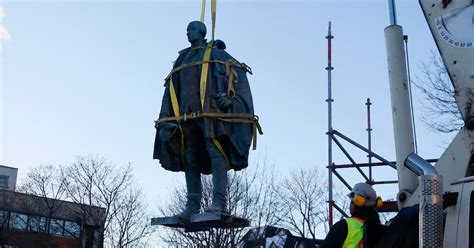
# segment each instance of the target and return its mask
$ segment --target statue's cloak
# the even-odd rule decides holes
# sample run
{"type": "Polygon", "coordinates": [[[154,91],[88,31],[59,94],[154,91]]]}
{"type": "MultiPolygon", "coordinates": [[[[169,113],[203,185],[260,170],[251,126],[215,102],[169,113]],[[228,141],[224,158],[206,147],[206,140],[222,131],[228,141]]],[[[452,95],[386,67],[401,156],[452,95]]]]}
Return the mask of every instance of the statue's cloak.
{"type": "MultiPolygon", "coordinates": [[[[254,114],[252,97],[246,73],[248,70],[246,66],[232,66],[234,72],[233,81],[234,94],[231,107],[225,110],[220,110],[217,106],[218,95],[227,94],[229,82],[229,67],[224,64],[212,62],[209,66],[204,103],[203,108],[200,103],[199,89],[202,64],[191,66],[170,74],[165,83],[165,90],[162,102],[159,118],[170,117],[174,116],[170,93],[170,84],[172,80],[179,104],[180,115],[191,112],[218,113],[241,113],[254,114]],[[195,104],[198,98],[200,104],[195,104]]],[[[252,123],[239,123],[223,121],[215,118],[203,117],[193,121],[199,123],[201,135],[207,139],[215,139],[219,141],[227,157],[232,169],[238,170],[248,167],[249,150],[255,130],[252,123]]],[[[162,126],[158,124],[155,138],[153,159],[158,159],[163,168],[172,171],[185,171],[186,166],[198,166],[203,174],[211,174],[210,159],[204,144],[190,148],[197,149],[199,155],[195,165],[187,165],[181,155],[182,131],[178,128],[171,131],[169,136],[163,140],[159,135],[159,131],[162,126]]],[[[175,69],[183,65],[202,60],[204,55],[205,47],[198,48],[188,48],[181,51],[173,67],[175,69]]],[[[239,65],[242,65],[223,49],[226,45],[219,41],[213,46],[209,61],[232,61],[239,65]]],[[[181,127],[189,125],[192,121],[181,121],[181,127]]]]}

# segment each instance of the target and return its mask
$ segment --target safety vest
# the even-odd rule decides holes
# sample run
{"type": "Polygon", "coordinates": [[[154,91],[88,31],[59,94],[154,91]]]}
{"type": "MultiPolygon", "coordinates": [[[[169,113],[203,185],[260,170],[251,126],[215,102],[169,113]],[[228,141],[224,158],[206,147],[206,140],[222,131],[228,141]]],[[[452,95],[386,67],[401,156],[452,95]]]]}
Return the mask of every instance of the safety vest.
{"type": "Polygon", "coordinates": [[[348,230],[346,238],[343,245],[343,248],[359,248],[363,247],[364,224],[365,221],[361,219],[354,217],[350,217],[352,218],[346,218],[345,220],[347,224],[348,230]]]}

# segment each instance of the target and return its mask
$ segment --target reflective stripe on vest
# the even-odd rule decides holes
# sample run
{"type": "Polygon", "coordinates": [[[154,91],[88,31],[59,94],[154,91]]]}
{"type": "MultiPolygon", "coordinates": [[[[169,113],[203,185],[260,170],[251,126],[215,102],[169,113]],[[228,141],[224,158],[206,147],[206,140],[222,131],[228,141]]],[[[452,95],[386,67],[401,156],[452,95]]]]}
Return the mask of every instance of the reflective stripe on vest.
{"type": "Polygon", "coordinates": [[[345,240],[343,246],[343,248],[357,248],[362,247],[363,243],[364,224],[364,220],[357,218],[353,217],[351,218],[346,218],[345,220],[347,224],[348,230],[348,232],[345,240]]]}

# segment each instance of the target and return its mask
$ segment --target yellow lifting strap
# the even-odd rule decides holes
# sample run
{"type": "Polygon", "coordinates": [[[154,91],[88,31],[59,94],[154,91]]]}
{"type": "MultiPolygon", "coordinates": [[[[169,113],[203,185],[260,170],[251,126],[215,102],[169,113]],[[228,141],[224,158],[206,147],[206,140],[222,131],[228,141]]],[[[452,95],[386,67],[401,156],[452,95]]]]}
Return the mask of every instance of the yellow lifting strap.
{"type": "Polygon", "coordinates": [[[190,112],[192,113],[187,113],[180,116],[168,117],[163,117],[156,121],[158,123],[169,121],[185,121],[197,118],[207,117],[211,118],[215,118],[224,121],[232,122],[249,123],[258,123],[258,116],[252,114],[246,113],[227,113],[207,112],[190,112]]]}
{"type": "MultiPolygon", "coordinates": [[[[191,67],[208,63],[215,63],[224,64],[226,67],[226,71],[228,66],[229,67],[238,67],[242,69],[251,74],[252,74],[252,71],[250,67],[244,63],[240,63],[232,60],[225,61],[219,60],[203,60],[201,61],[197,61],[184,64],[175,68],[168,74],[164,80],[166,81],[175,73],[181,70],[191,67]]],[[[237,75],[234,69],[234,73],[235,77],[237,75]]]]}
{"type": "Polygon", "coordinates": [[[175,116],[180,116],[178,100],[177,99],[176,92],[174,87],[174,83],[173,82],[172,77],[170,77],[170,93],[172,105],[172,108],[175,116]]]}
{"type": "MultiPolygon", "coordinates": [[[[171,76],[170,78],[170,94],[172,106],[175,117],[179,117],[180,115],[179,106],[177,97],[173,81],[171,76]]],[[[180,146],[181,163],[184,165],[185,163],[184,155],[185,155],[184,133],[184,132],[179,122],[177,122],[179,128],[181,133],[180,146]]]]}
{"type": "MultiPolygon", "coordinates": [[[[203,63],[202,66],[201,74],[200,87],[200,95],[202,110],[204,110],[204,105],[206,90],[207,84],[207,80],[209,67],[209,63],[203,63]]],[[[208,44],[205,51],[203,61],[208,61],[210,57],[212,49],[212,44],[213,42],[212,41],[208,43],[208,44]]]]}
{"type": "Polygon", "coordinates": [[[227,166],[227,167],[229,170],[233,168],[231,163],[230,162],[230,161],[225,152],[222,146],[218,140],[214,138],[215,139],[212,139],[213,142],[216,146],[220,152],[223,156],[226,162],[227,166]]]}
{"type": "MultiPolygon", "coordinates": [[[[216,13],[216,7],[217,1],[215,0],[211,0],[211,10],[212,28],[212,40],[214,40],[215,34],[216,13]]],[[[206,4],[206,0],[202,0],[201,12],[201,16],[200,21],[203,22],[205,21],[205,14],[206,4]]]]}
{"type": "Polygon", "coordinates": [[[214,40],[215,34],[216,17],[216,0],[211,0],[211,10],[212,14],[211,12],[212,24],[212,40],[214,40]]]}
{"type": "Polygon", "coordinates": [[[221,121],[235,123],[248,124],[252,124],[253,132],[253,150],[256,150],[257,138],[257,130],[260,135],[264,134],[260,125],[258,116],[252,114],[244,113],[217,113],[195,112],[191,113],[187,113],[183,115],[179,116],[169,117],[164,117],[159,119],[155,121],[157,125],[162,122],[171,121],[175,121],[179,123],[181,121],[185,121],[197,118],[202,118],[204,117],[217,119],[221,121]]]}
{"type": "Polygon", "coordinates": [[[205,14],[206,0],[202,0],[201,15],[200,21],[203,22],[204,22],[205,14]]]}

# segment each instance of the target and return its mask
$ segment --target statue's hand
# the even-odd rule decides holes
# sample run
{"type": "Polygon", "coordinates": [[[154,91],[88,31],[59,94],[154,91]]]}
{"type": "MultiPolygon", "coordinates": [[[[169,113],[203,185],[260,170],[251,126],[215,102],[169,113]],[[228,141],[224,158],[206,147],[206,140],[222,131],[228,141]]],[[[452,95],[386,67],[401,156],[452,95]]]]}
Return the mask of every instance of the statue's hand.
{"type": "Polygon", "coordinates": [[[167,122],[163,122],[159,124],[159,136],[162,141],[167,141],[171,135],[172,135],[175,130],[177,126],[175,123],[167,122]]]}
{"type": "Polygon", "coordinates": [[[231,106],[233,101],[231,97],[224,95],[226,96],[222,96],[217,99],[217,107],[222,110],[224,110],[230,107],[231,106]]]}

